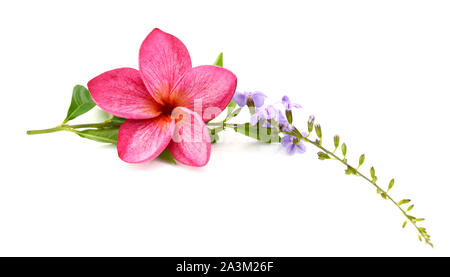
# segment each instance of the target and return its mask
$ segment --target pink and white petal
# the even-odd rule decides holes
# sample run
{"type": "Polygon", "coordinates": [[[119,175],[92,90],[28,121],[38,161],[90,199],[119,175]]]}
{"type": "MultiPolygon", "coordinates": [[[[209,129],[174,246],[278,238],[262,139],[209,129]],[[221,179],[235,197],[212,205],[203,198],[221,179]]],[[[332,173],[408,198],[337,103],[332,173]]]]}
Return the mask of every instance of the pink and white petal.
{"type": "Polygon", "coordinates": [[[161,116],[145,120],[126,120],[119,128],[117,147],[119,156],[123,161],[130,163],[139,163],[154,159],[156,157],[165,149],[171,140],[175,125],[175,121],[169,116],[161,116]]]}
{"type": "Polygon", "coordinates": [[[130,68],[120,68],[114,70],[108,71],[94,78],[88,82],[88,88],[95,103],[103,110],[113,115],[130,119],[147,119],[155,117],[161,114],[161,107],[151,96],[148,92],[143,82],[140,74],[138,70],[130,68]]]}
{"type": "Polygon", "coordinates": [[[174,85],[185,72],[192,68],[189,52],[183,43],[179,39],[174,36],[155,28],[146,38],[142,43],[139,54],[139,64],[141,75],[148,90],[155,100],[162,104],[167,98],[174,85]]]}
{"type": "Polygon", "coordinates": [[[186,108],[178,107],[173,110],[172,116],[176,121],[173,137],[168,147],[169,150],[175,159],[181,163],[186,165],[199,167],[206,165],[209,160],[210,156],[211,147],[209,131],[208,130],[200,115],[186,108]]]}
{"type": "Polygon", "coordinates": [[[231,100],[236,90],[237,80],[236,76],[230,71],[221,67],[210,65],[206,65],[193,68],[184,75],[181,80],[177,83],[170,96],[171,102],[178,106],[184,106],[202,115],[204,121],[210,120],[219,114],[227,105],[231,100]]]}

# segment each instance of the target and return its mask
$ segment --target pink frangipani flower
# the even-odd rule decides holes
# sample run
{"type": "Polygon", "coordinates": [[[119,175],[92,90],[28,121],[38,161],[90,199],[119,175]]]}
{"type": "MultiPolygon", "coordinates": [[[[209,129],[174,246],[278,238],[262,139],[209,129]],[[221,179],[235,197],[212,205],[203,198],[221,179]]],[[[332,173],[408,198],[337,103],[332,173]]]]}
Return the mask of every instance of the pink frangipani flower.
{"type": "Polygon", "coordinates": [[[88,86],[93,99],[98,106],[107,112],[116,116],[126,118],[125,122],[120,126],[117,145],[119,157],[126,162],[133,163],[138,163],[154,159],[167,147],[176,160],[184,164],[192,166],[203,166],[209,161],[211,144],[208,130],[204,122],[214,118],[225,108],[232,98],[236,88],[237,80],[236,76],[228,70],[217,66],[207,65],[192,68],[190,56],[184,44],[176,37],[155,28],[147,37],[142,44],[139,53],[139,70],[128,68],[121,68],[105,72],[89,81],[88,86]]]}

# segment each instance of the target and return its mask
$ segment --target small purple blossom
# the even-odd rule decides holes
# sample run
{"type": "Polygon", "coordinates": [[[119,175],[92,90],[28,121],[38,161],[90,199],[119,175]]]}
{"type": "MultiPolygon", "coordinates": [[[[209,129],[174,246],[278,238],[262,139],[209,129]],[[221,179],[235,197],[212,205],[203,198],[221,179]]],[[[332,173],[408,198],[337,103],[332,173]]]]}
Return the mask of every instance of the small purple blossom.
{"type": "Polygon", "coordinates": [[[239,107],[243,107],[246,105],[249,98],[252,99],[255,107],[258,108],[262,107],[267,96],[261,92],[257,91],[255,92],[236,92],[232,99],[239,107]]]}
{"type": "Polygon", "coordinates": [[[283,96],[282,101],[283,106],[284,104],[285,109],[290,111],[291,110],[294,108],[301,108],[303,107],[299,104],[295,103],[291,103],[291,102],[288,96],[283,96]]]}
{"type": "Polygon", "coordinates": [[[251,125],[255,125],[260,121],[264,120],[263,128],[264,127],[271,127],[269,123],[266,122],[266,120],[274,119],[276,120],[278,116],[278,110],[271,105],[269,105],[262,109],[259,109],[256,113],[251,116],[250,121],[251,125]]]}
{"type": "Polygon", "coordinates": [[[278,114],[278,125],[281,130],[285,132],[289,132],[293,131],[293,127],[288,121],[282,112],[279,109],[278,114]]]}
{"type": "MultiPolygon", "coordinates": [[[[291,155],[298,153],[302,154],[306,151],[306,147],[303,142],[303,141],[294,136],[289,135],[285,135],[281,140],[281,145],[286,148],[288,154],[291,155]]],[[[303,133],[302,133],[302,135],[307,135],[303,133]]]]}

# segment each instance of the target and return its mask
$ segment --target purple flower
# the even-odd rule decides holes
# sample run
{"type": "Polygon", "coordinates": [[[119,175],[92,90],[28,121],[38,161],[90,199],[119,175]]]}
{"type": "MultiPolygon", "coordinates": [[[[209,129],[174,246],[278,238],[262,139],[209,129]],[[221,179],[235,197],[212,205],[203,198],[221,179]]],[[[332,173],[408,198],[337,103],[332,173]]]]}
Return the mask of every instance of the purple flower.
{"type": "Polygon", "coordinates": [[[285,135],[281,140],[281,145],[286,148],[287,151],[289,155],[292,155],[296,153],[304,153],[306,150],[306,148],[302,140],[301,140],[294,136],[289,135],[285,135]]]}
{"type": "Polygon", "coordinates": [[[255,92],[236,92],[232,100],[240,107],[244,107],[246,105],[249,98],[253,100],[254,106],[257,108],[262,107],[267,96],[261,92],[257,91],[255,92]]]}
{"type": "Polygon", "coordinates": [[[295,103],[291,103],[291,102],[288,96],[283,96],[282,101],[283,106],[284,104],[285,109],[290,111],[291,110],[294,108],[301,108],[303,107],[299,104],[295,103]]]}
{"type": "Polygon", "coordinates": [[[259,109],[256,113],[251,116],[250,121],[251,125],[255,125],[260,121],[264,120],[263,123],[263,127],[271,127],[269,123],[266,122],[266,120],[275,119],[276,121],[278,114],[278,110],[273,107],[272,105],[269,105],[262,109],[259,109]]]}
{"type": "Polygon", "coordinates": [[[289,132],[293,131],[293,127],[288,121],[282,112],[279,109],[278,114],[278,125],[281,130],[285,132],[289,132]]]}

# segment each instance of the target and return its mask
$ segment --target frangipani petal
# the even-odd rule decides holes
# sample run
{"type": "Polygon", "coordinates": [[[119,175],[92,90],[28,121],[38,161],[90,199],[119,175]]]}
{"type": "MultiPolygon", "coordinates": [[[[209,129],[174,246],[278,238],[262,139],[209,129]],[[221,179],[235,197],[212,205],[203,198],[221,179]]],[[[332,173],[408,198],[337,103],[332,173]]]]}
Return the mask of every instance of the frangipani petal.
{"type": "Polygon", "coordinates": [[[209,131],[208,130],[200,115],[186,108],[179,107],[173,110],[172,117],[176,119],[176,123],[173,138],[168,147],[169,150],[175,159],[181,163],[191,166],[204,166],[209,160],[211,147],[209,131]]]}
{"type": "Polygon", "coordinates": [[[126,120],[120,127],[118,137],[117,147],[119,156],[123,161],[131,163],[138,163],[154,159],[156,157],[165,149],[171,140],[175,125],[175,121],[169,116],[162,115],[158,117],[146,120],[126,120]]]}
{"type": "Polygon", "coordinates": [[[155,117],[161,114],[161,107],[149,94],[143,82],[140,74],[136,69],[128,68],[120,68],[114,70],[108,71],[94,78],[88,82],[88,88],[93,99],[98,106],[105,111],[116,116],[132,119],[147,119],[155,117]]]}
{"type": "Polygon", "coordinates": [[[209,65],[205,65],[203,66],[195,67],[188,71],[176,85],[170,95],[171,102],[176,106],[183,106],[202,115],[204,121],[208,121],[218,115],[227,105],[233,97],[237,83],[237,77],[230,71],[221,67],[209,65]]]}
{"type": "Polygon", "coordinates": [[[148,35],[141,45],[139,55],[139,66],[142,77],[146,87],[155,100],[161,104],[166,100],[175,84],[185,72],[192,68],[190,56],[187,49],[183,43],[177,38],[156,28],[148,35]]]}

